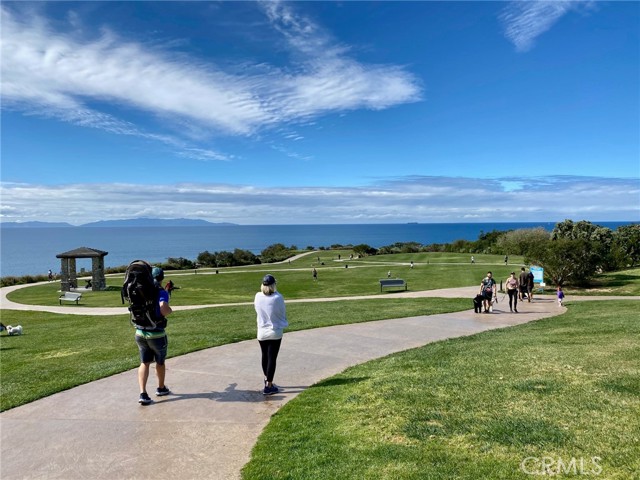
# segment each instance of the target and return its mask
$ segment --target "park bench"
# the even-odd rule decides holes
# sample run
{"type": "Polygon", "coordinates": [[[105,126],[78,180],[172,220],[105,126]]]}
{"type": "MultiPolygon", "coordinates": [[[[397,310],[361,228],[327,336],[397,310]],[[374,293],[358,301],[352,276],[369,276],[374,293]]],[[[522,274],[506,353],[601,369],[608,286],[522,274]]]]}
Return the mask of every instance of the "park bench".
{"type": "Polygon", "coordinates": [[[407,284],[405,280],[401,279],[382,279],[380,280],[379,280],[381,292],[382,292],[384,286],[385,287],[400,287],[404,286],[405,290],[407,290],[407,284]]]}
{"type": "Polygon", "coordinates": [[[60,306],[62,303],[62,301],[72,301],[76,303],[77,304],[79,304],[79,300],[81,299],[82,295],[81,293],[69,292],[64,292],[59,298],[60,306]]]}

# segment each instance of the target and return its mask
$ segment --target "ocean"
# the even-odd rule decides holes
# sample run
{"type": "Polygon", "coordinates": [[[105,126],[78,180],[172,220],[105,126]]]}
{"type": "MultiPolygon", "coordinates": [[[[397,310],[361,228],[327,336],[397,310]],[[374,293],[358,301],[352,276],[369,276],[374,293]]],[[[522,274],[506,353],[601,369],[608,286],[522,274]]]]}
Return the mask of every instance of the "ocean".
{"type": "MultiPolygon", "coordinates": [[[[249,226],[234,225],[195,227],[52,227],[30,228],[2,228],[0,223],[0,276],[44,275],[50,269],[55,272],[60,271],[60,261],[55,255],[81,247],[87,247],[109,252],[105,257],[105,268],[126,265],[133,259],[144,259],[152,263],[165,261],[170,257],[195,260],[200,252],[231,251],[237,248],[258,254],[266,247],[278,243],[303,249],[324,247],[365,244],[377,248],[399,242],[417,242],[424,245],[439,243],[450,243],[456,240],[476,240],[482,232],[501,231],[524,228],[542,227],[550,231],[556,224],[551,223],[458,223],[436,224],[368,224],[338,225],[271,225],[249,226]]],[[[91,259],[77,259],[77,269],[91,270],[91,259]]],[[[597,224],[613,229],[631,222],[600,222],[597,224]]]]}

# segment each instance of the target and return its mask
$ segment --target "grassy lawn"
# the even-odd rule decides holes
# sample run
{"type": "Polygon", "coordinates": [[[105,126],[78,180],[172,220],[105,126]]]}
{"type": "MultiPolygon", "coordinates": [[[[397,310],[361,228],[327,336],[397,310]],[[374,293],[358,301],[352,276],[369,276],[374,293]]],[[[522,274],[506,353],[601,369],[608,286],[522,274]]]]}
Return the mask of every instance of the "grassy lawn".
{"type": "MultiPolygon", "coordinates": [[[[349,250],[340,251],[342,261],[337,261],[337,252],[319,251],[289,263],[218,269],[220,274],[215,274],[215,269],[201,269],[197,275],[190,271],[167,271],[165,281],[172,279],[178,288],[172,298],[172,304],[178,306],[251,302],[263,275],[268,272],[274,274],[278,280],[278,288],[287,299],[298,299],[324,297],[339,297],[357,295],[378,295],[382,297],[394,290],[388,289],[381,293],[378,280],[386,277],[390,270],[393,278],[401,278],[407,281],[409,290],[417,291],[464,286],[479,285],[487,270],[491,270],[498,282],[506,280],[512,270],[519,273],[520,265],[515,263],[505,266],[501,255],[476,255],[476,264],[471,265],[467,254],[429,253],[382,255],[349,260],[349,250]],[[318,282],[313,281],[310,270],[315,267],[318,271],[318,282]],[[414,269],[408,266],[414,260],[414,269]]],[[[599,275],[594,279],[592,288],[575,288],[570,286],[565,289],[566,296],[577,295],[640,295],[640,268],[599,275]]],[[[54,306],[59,304],[58,299],[59,281],[20,289],[8,295],[9,300],[25,304],[54,306]]],[[[120,291],[123,275],[107,276],[108,291],[97,292],[89,291],[84,293],[79,305],[87,307],[113,307],[122,306],[120,291]]],[[[555,290],[549,285],[544,294],[554,294],[555,290]]],[[[76,304],[65,302],[65,306],[72,310],[76,304]]],[[[509,262],[518,262],[523,259],[514,257],[509,262]]]]}
{"type": "MultiPolygon", "coordinates": [[[[251,302],[263,275],[268,272],[276,275],[279,291],[288,299],[296,299],[361,295],[384,295],[394,290],[388,289],[381,293],[378,280],[386,277],[390,270],[392,278],[401,278],[407,281],[409,290],[416,291],[474,285],[479,285],[487,270],[491,269],[498,280],[506,279],[515,266],[505,266],[499,256],[484,255],[486,262],[494,260],[494,264],[470,264],[467,255],[455,254],[400,254],[348,260],[349,252],[345,250],[340,254],[343,260],[337,262],[337,253],[326,251],[308,255],[290,263],[229,268],[220,268],[217,275],[213,269],[204,269],[195,274],[191,271],[177,272],[166,271],[165,281],[172,280],[179,289],[173,294],[171,303],[175,306],[251,302]],[[314,267],[318,270],[318,281],[314,283],[311,272],[314,267]],[[413,259],[415,267],[411,269],[408,264],[413,259]]],[[[9,300],[20,303],[36,305],[58,305],[59,281],[17,290],[8,295],[9,300]]],[[[80,305],[88,307],[114,307],[122,305],[120,294],[123,275],[107,277],[108,291],[96,292],[90,291],[83,293],[80,305]]],[[[64,302],[71,310],[76,304],[64,302]]]]}
{"type": "MultiPolygon", "coordinates": [[[[2,323],[24,326],[23,336],[0,336],[0,410],[5,410],[72,387],[139,366],[138,350],[134,342],[134,332],[127,315],[111,316],[79,316],[48,313],[3,310],[2,323]]],[[[370,300],[325,302],[320,309],[317,303],[294,303],[287,305],[291,331],[333,325],[463,310],[470,308],[468,299],[390,299],[382,297],[370,300]]],[[[202,349],[255,338],[255,313],[251,305],[176,312],[171,316],[167,330],[170,340],[170,357],[202,349]]]]}
{"type": "Polygon", "coordinates": [[[274,415],[255,446],[250,463],[243,469],[243,479],[300,479],[319,478],[354,479],[523,479],[542,474],[543,456],[550,476],[622,479],[638,478],[640,459],[640,324],[637,319],[638,302],[628,301],[569,303],[569,313],[516,327],[440,342],[353,367],[306,390],[274,415]]]}

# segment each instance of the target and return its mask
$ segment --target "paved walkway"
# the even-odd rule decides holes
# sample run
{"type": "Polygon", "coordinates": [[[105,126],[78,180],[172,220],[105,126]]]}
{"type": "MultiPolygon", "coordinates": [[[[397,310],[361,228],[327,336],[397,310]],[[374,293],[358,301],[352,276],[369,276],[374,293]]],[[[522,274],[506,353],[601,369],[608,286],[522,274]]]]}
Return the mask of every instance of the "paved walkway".
{"type": "MultiPolygon", "coordinates": [[[[507,305],[502,301],[493,314],[474,314],[472,310],[457,313],[388,320],[286,333],[279,358],[276,382],[284,389],[282,393],[265,398],[260,393],[262,378],[259,365],[260,354],[256,341],[247,341],[200,351],[167,360],[167,382],[174,394],[157,398],[153,405],[143,407],[137,404],[137,372],[133,370],[68,390],[0,414],[1,440],[0,477],[4,480],[45,478],[52,479],[237,479],[259,435],[273,414],[288,401],[310,386],[353,365],[439,340],[520,324],[562,312],[552,297],[546,296],[521,305],[521,314],[512,314],[499,311],[507,305]]],[[[428,292],[409,292],[398,296],[440,296],[469,298],[477,291],[476,287],[428,292]]],[[[2,297],[2,308],[15,308],[15,304],[7,305],[2,297]]],[[[81,309],[63,308],[65,314],[81,309]]],[[[58,311],[58,307],[49,307],[48,311],[58,311]]],[[[100,309],[90,308],[96,315],[100,309]]]]}

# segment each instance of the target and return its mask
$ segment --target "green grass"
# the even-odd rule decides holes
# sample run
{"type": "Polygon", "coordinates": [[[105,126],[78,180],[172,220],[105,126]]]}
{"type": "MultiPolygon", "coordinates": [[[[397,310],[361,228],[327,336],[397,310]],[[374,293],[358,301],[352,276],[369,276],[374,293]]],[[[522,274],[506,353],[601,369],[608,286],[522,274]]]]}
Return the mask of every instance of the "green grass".
{"type": "Polygon", "coordinates": [[[560,478],[580,477],[580,458],[588,477],[601,467],[600,479],[638,479],[640,455],[640,324],[637,320],[637,302],[631,301],[569,303],[569,313],[524,325],[441,342],[353,367],[306,390],[274,415],[253,450],[251,461],[243,468],[243,479],[298,479],[321,478],[359,479],[501,479],[536,478],[521,471],[521,463],[528,457],[555,459],[552,467],[560,478]],[[568,465],[574,457],[578,463],[566,476],[558,466],[558,458],[568,465]]]}
{"type": "MultiPolygon", "coordinates": [[[[72,387],[139,366],[138,350],[134,342],[134,332],[127,315],[111,316],[82,316],[35,312],[3,310],[2,323],[23,326],[23,336],[0,336],[0,411],[12,408],[72,387]]],[[[320,309],[317,303],[293,303],[286,305],[290,326],[287,330],[292,331],[333,325],[463,310],[470,307],[467,299],[391,299],[382,297],[371,300],[325,302],[320,309]]],[[[170,340],[169,356],[171,357],[202,349],[255,338],[255,313],[252,305],[174,312],[171,316],[167,330],[170,340]]]]}
{"type": "MultiPolygon", "coordinates": [[[[476,255],[476,264],[471,265],[466,254],[425,253],[384,255],[348,260],[349,250],[341,250],[342,261],[337,261],[337,253],[325,251],[311,254],[290,263],[219,269],[219,274],[212,273],[215,269],[203,269],[196,275],[192,271],[166,272],[165,282],[171,278],[179,289],[174,292],[171,303],[176,306],[251,302],[263,275],[268,272],[272,273],[278,278],[278,289],[288,299],[296,299],[361,295],[375,295],[383,297],[394,290],[380,291],[378,280],[386,277],[390,270],[393,276],[407,280],[409,290],[417,291],[466,286],[479,285],[487,270],[491,270],[498,282],[506,279],[511,271],[519,272],[519,264],[504,266],[503,257],[494,255],[476,255]],[[313,281],[310,270],[315,267],[318,271],[318,282],[313,281]],[[416,267],[409,269],[409,262],[413,260],[416,267]]],[[[565,287],[565,295],[640,295],[640,268],[601,275],[594,279],[592,288],[565,287]]],[[[59,305],[59,281],[19,289],[7,295],[9,300],[25,304],[50,306],[59,305]]],[[[79,305],[87,307],[113,307],[122,306],[120,291],[123,275],[107,276],[108,291],[84,293],[79,305]]],[[[549,285],[544,294],[554,294],[555,290],[549,285]]],[[[76,305],[65,301],[63,306],[73,309],[76,305]]],[[[522,261],[519,257],[509,261],[522,261]]]]}
{"type": "MultiPolygon", "coordinates": [[[[348,260],[349,250],[341,253],[343,261],[337,261],[337,253],[325,251],[311,254],[290,263],[219,269],[219,274],[212,274],[213,269],[205,269],[196,274],[192,271],[180,272],[166,272],[165,281],[172,280],[179,288],[172,296],[171,302],[174,306],[251,302],[263,275],[269,271],[277,277],[279,291],[288,299],[296,299],[361,295],[376,295],[383,296],[394,290],[388,289],[381,293],[378,281],[391,271],[392,277],[406,279],[409,290],[418,291],[474,285],[479,285],[487,270],[491,269],[498,280],[507,278],[514,266],[505,266],[499,256],[484,255],[486,261],[498,262],[493,264],[469,264],[467,255],[428,253],[387,255],[348,260]],[[318,281],[314,283],[311,272],[314,267],[318,270],[318,281]],[[409,263],[413,259],[415,267],[410,270],[409,263]]],[[[54,306],[59,304],[59,281],[18,289],[7,296],[9,300],[25,304],[54,306]]],[[[120,289],[124,275],[107,276],[108,291],[84,292],[79,305],[89,307],[112,307],[121,306],[120,289]]],[[[65,301],[64,305],[71,310],[76,305],[65,301]]]]}

